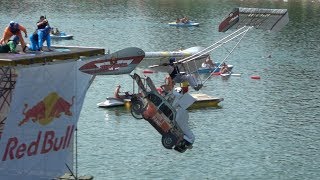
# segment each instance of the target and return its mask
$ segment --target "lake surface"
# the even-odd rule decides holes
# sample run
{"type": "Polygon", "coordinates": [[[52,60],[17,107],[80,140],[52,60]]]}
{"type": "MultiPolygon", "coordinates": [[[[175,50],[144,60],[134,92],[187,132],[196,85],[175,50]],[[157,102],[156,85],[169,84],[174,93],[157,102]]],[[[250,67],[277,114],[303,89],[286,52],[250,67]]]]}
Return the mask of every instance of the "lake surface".
{"type": "MultiPolygon", "coordinates": [[[[103,109],[97,108],[96,104],[111,96],[116,85],[121,84],[124,91],[132,89],[132,81],[128,75],[96,77],[87,94],[78,124],[77,140],[78,146],[78,162],[77,171],[80,175],[89,174],[95,176],[95,179],[318,179],[320,175],[320,84],[319,58],[320,52],[320,21],[320,0],[306,1],[251,1],[241,0],[219,1],[201,0],[197,1],[187,0],[132,1],[126,0],[58,1],[44,1],[30,0],[15,1],[3,0],[0,7],[0,25],[2,29],[13,19],[27,27],[29,34],[34,31],[39,15],[46,15],[51,26],[74,35],[74,40],[66,41],[53,41],[53,45],[60,45],[101,47],[113,52],[124,48],[133,46],[141,48],[145,51],[158,51],[183,49],[195,46],[207,47],[231,32],[221,33],[217,32],[220,21],[235,7],[288,8],[290,21],[282,31],[274,33],[257,30],[251,30],[226,62],[235,66],[233,71],[243,75],[226,79],[211,77],[200,92],[223,98],[219,108],[211,108],[192,110],[189,114],[189,125],[196,137],[193,149],[187,151],[183,154],[165,149],[161,143],[161,136],[147,121],[134,119],[128,110],[123,108],[103,109]],[[200,23],[200,27],[188,28],[169,27],[167,23],[185,15],[200,23]],[[260,80],[250,79],[254,75],[260,75],[260,80]]],[[[158,84],[163,83],[165,73],[154,73],[149,76],[158,84]]],[[[152,60],[144,60],[137,69],[137,73],[152,64],[152,60]]],[[[216,61],[222,61],[220,54],[213,52],[211,57],[216,61]]]]}

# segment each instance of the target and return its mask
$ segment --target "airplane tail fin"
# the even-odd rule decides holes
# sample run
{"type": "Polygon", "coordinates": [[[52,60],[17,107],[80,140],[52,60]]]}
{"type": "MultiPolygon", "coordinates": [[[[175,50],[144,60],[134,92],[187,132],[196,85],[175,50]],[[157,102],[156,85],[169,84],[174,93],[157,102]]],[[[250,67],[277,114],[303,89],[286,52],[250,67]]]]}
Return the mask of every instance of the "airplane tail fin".
{"type": "Polygon", "coordinates": [[[289,17],[288,14],[287,9],[274,9],[252,8],[244,8],[240,7],[238,8],[234,8],[232,12],[228,14],[228,16],[220,23],[219,28],[219,32],[225,32],[229,29],[238,29],[244,26],[252,26],[258,29],[268,30],[273,31],[278,31],[282,29],[289,21],[289,17]]]}

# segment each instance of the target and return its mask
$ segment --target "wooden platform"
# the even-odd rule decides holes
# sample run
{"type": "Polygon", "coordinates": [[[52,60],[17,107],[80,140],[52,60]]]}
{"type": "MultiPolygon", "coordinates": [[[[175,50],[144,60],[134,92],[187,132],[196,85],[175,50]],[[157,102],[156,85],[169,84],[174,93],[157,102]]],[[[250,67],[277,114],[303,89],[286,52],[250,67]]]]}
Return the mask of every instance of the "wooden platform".
{"type": "MultiPolygon", "coordinates": [[[[81,57],[79,56],[84,56],[88,57],[96,55],[101,55],[105,54],[105,49],[100,48],[80,47],[62,46],[52,46],[53,51],[46,51],[42,52],[36,51],[28,51],[24,54],[21,50],[19,54],[11,53],[0,53],[0,66],[15,66],[20,64],[23,65],[38,63],[50,62],[54,60],[59,60],[78,59],[81,57]]],[[[21,49],[21,47],[18,48],[21,49]]]]}

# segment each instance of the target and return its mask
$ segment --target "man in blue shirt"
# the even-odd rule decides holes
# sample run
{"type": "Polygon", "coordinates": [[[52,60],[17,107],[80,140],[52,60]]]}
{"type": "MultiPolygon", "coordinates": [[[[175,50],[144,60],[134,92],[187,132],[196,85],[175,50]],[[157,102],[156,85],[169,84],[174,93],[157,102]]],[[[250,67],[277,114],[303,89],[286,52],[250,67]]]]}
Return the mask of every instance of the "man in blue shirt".
{"type": "Polygon", "coordinates": [[[43,44],[45,40],[47,43],[47,47],[50,52],[51,50],[51,41],[50,34],[51,28],[48,24],[44,29],[39,29],[29,37],[31,43],[28,48],[33,51],[43,51],[43,44]]]}

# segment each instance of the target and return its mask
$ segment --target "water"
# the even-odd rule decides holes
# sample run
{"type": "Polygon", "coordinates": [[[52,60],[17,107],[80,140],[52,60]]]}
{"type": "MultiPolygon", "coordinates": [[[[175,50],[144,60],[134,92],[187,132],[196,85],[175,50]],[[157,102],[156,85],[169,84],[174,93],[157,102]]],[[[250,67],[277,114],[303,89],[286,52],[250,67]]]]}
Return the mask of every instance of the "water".
{"type": "MultiPolygon", "coordinates": [[[[88,91],[78,124],[78,173],[95,175],[95,179],[302,179],[317,179],[320,175],[320,117],[319,83],[320,77],[319,44],[320,27],[319,23],[320,1],[240,1],[236,0],[228,1],[191,0],[131,1],[126,0],[108,1],[42,1],[30,0],[11,3],[13,1],[1,1],[0,12],[0,24],[2,29],[12,20],[16,20],[27,27],[29,34],[34,30],[36,22],[41,15],[46,15],[51,26],[57,27],[61,30],[74,35],[74,41],[54,41],[54,45],[71,45],[100,47],[108,49],[112,52],[131,46],[139,47],[146,51],[174,50],[196,46],[207,47],[229,33],[217,33],[218,24],[233,7],[289,8],[290,23],[281,32],[271,33],[256,30],[251,30],[227,62],[233,64],[235,73],[242,73],[242,77],[232,77],[226,80],[216,77],[211,78],[200,92],[224,98],[220,108],[210,108],[191,111],[189,126],[197,137],[193,149],[182,154],[164,149],[161,144],[161,137],[155,129],[145,121],[134,119],[128,110],[122,108],[108,109],[97,108],[96,104],[112,94],[116,85],[121,84],[124,89],[130,90],[133,82],[128,75],[97,77],[88,91]],[[198,28],[181,28],[169,27],[167,23],[185,15],[201,23],[198,28]],[[261,75],[261,80],[250,80],[251,75],[261,75]],[[266,58],[270,53],[272,58],[266,58]]],[[[150,75],[157,83],[163,82],[164,72],[150,75]]],[[[136,72],[150,65],[152,61],[143,61],[136,72]]],[[[214,60],[221,60],[220,55],[212,53],[214,60]]]]}

